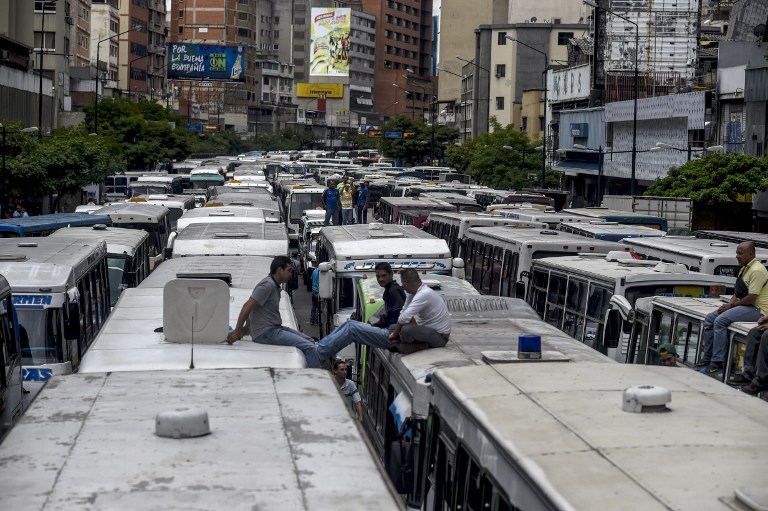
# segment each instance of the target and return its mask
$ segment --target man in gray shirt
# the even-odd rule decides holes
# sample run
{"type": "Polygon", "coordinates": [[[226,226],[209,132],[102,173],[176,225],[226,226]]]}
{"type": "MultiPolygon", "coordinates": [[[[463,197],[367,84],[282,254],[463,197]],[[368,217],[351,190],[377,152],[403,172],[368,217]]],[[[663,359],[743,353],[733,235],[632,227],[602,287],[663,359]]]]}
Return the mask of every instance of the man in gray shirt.
{"type": "Polygon", "coordinates": [[[316,346],[312,338],[298,331],[282,326],[282,320],[279,309],[281,285],[289,281],[293,274],[293,264],[289,256],[278,256],[273,259],[270,268],[270,274],[257,284],[251,296],[244,305],[238,317],[235,329],[227,336],[227,341],[230,345],[242,338],[246,331],[246,321],[250,326],[250,331],[253,342],[276,345],[295,347],[302,351],[310,368],[320,368],[320,361],[316,346]]]}

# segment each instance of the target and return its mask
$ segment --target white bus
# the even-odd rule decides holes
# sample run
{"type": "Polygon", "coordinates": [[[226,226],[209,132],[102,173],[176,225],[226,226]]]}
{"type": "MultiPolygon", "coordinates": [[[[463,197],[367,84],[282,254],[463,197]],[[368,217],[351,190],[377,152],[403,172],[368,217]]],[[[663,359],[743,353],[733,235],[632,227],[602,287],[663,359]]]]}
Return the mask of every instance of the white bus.
{"type": "Polygon", "coordinates": [[[14,428],[0,447],[0,491],[5,509],[203,509],[312,511],[337,508],[340,503],[354,503],[354,508],[377,511],[402,510],[402,501],[394,492],[327,371],[316,369],[259,369],[120,372],[68,376],[47,387],[26,415],[27,419],[14,428]]]}
{"type": "Polygon", "coordinates": [[[453,256],[465,258],[464,249],[466,232],[472,227],[484,227],[508,225],[523,228],[527,227],[539,229],[548,229],[548,224],[537,222],[525,222],[482,213],[436,211],[429,214],[427,232],[447,242],[453,256]]]}
{"type": "MultiPolygon", "coordinates": [[[[627,310],[619,308],[623,321],[631,321],[631,333],[627,356],[627,363],[654,364],[658,361],[658,346],[666,341],[674,345],[679,356],[678,363],[683,366],[694,368],[701,357],[703,328],[705,316],[722,305],[724,298],[704,298],[656,296],[637,300],[632,309],[627,310]]],[[[725,367],[720,379],[727,383],[733,375],[743,370],[743,359],[749,330],[756,326],[755,322],[740,322],[731,324],[728,329],[728,343],[726,349],[725,367]]]]}
{"type": "Polygon", "coordinates": [[[8,431],[23,413],[22,367],[19,342],[19,330],[13,303],[10,283],[0,274],[0,401],[3,405],[0,409],[0,443],[8,431]]]}
{"type": "MultiPolygon", "coordinates": [[[[429,446],[427,437],[432,426],[428,421],[432,390],[431,381],[433,373],[440,368],[490,364],[517,367],[523,362],[517,358],[519,335],[531,334],[540,336],[543,359],[533,363],[557,364],[546,373],[557,372],[559,366],[587,363],[598,373],[601,366],[613,365],[612,361],[541,320],[528,304],[519,299],[481,296],[455,286],[439,283],[436,290],[443,298],[451,314],[452,328],[449,341],[445,347],[424,350],[408,355],[395,354],[383,349],[366,349],[361,372],[365,429],[400,493],[405,494],[408,508],[429,507],[430,502],[424,487],[427,467],[424,462],[429,446]]],[[[357,315],[366,321],[374,312],[375,306],[358,299],[357,315]]],[[[483,381],[478,381],[479,388],[483,388],[483,381]]],[[[447,280],[451,277],[438,277],[447,280]]]]}
{"type": "Polygon", "coordinates": [[[147,173],[139,177],[128,185],[129,193],[129,197],[134,197],[142,195],[159,194],[180,194],[186,188],[185,181],[189,177],[176,174],[147,173]]]}
{"type": "MultiPolygon", "coordinates": [[[[645,259],[684,264],[692,271],[717,275],[736,277],[740,271],[740,267],[736,259],[736,243],[732,243],[687,237],[662,237],[660,238],[631,238],[622,240],[621,243],[625,245],[633,252],[645,259]]],[[[756,258],[764,265],[768,263],[768,249],[756,248],[756,258]]]]}
{"type": "MultiPolygon", "coordinates": [[[[199,208],[189,211],[178,220],[176,233],[182,232],[187,226],[196,224],[215,223],[219,224],[226,223],[269,223],[282,225],[280,222],[279,214],[276,210],[262,209],[257,207],[241,206],[218,206],[211,202],[212,206],[207,206],[203,208],[199,208]]],[[[172,241],[176,234],[170,235],[170,241],[172,241]]]]}
{"type": "Polygon", "coordinates": [[[114,306],[122,291],[130,287],[134,287],[143,281],[150,272],[149,254],[150,250],[148,233],[141,230],[102,226],[98,225],[93,227],[76,227],[60,229],[50,235],[50,239],[66,239],[74,241],[82,241],[97,242],[102,240],[107,243],[107,261],[109,278],[110,298],[110,305],[114,306]]]}
{"type": "Polygon", "coordinates": [[[504,209],[497,209],[493,210],[493,214],[512,219],[529,222],[540,222],[547,223],[550,228],[557,229],[560,223],[564,222],[575,223],[581,222],[587,223],[591,220],[587,217],[581,217],[560,212],[542,212],[534,208],[516,208],[510,209],[506,208],[504,209]]]}
{"type": "Polygon", "coordinates": [[[174,236],[165,257],[214,256],[267,256],[288,255],[288,239],[283,225],[278,223],[254,222],[210,222],[190,224],[174,236]]]}
{"type": "Polygon", "coordinates": [[[190,170],[189,176],[192,188],[205,190],[210,186],[223,186],[225,183],[225,179],[222,166],[201,166],[190,170]]]}
{"type": "Polygon", "coordinates": [[[662,237],[666,233],[655,228],[639,225],[622,224],[617,222],[613,222],[598,220],[587,223],[580,222],[576,223],[564,222],[559,225],[559,230],[583,236],[590,238],[618,242],[625,238],[646,237],[662,237]]]}
{"type": "Polygon", "coordinates": [[[169,209],[169,214],[171,229],[175,231],[177,221],[184,213],[195,208],[195,197],[191,195],[155,194],[153,195],[143,195],[129,199],[130,202],[142,202],[165,207],[169,209]]]}
{"type": "Polygon", "coordinates": [[[522,228],[510,225],[495,227],[472,227],[466,232],[464,245],[466,277],[482,294],[525,298],[527,285],[523,280],[530,268],[533,261],[540,258],[582,253],[591,254],[605,254],[609,252],[623,249],[618,243],[591,239],[559,231],[522,228]]]}
{"type": "Polygon", "coordinates": [[[765,468],[765,433],[768,428],[768,408],[765,403],[690,371],[675,368],[586,363],[536,362],[487,366],[437,369],[432,375],[429,419],[420,439],[427,452],[418,461],[425,467],[424,510],[483,509],[541,511],[562,510],[613,510],[634,511],[665,510],[760,510],[768,478],[765,468]]]}
{"type": "Polygon", "coordinates": [[[127,202],[129,203],[116,203],[102,208],[94,214],[110,216],[114,227],[144,230],[150,234],[150,260],[151,268],[155,268],[163,259],[164,250],[167,244],[171,229],[169,209],[165,207],[151,204],[127,202]]]}
{"type": "Polygon", "coordinates": [[[356,294],[355,281],[364,276],[372,276],[375,272],[375,266],[380,262],[388,262],[395,271],[411,268],[427,273],[452,274],[455,265],[457,272],[464,264],[452,258],[446,242],[412,226],[372,224],[321,228],[317,255],[321,290],[320,296],[323,301],[320,324],[321,335],[325,335],[347,320],[355,308],[356,294]]]}
{"type": "Polygon", "coordinates": [[[315,209],[322,208],[322,196],[324,189],[318,186],[304,186],[300,185],[288,189],[286,196],[284,213],[288,236],[290,240],[298,241],[300,226],[300,221],[304,211],[315,209]]]}
{"type": "Polygon", "coordinates": [[[12,289],[14,307],[17,314],[25,388],[39,390],[39,383],[47,380],[54,374],[69,374],[78,368],[82,358],[104,324],[110,312],[109,298],[110,294],[107,264],[107,247],[104,241],[84,241],[76,239],[56,239],[45,237],[30,242],[8,239],[0,240],[0,274],[6,278],[12,289]]]}
{"type": "Polygon", "coordinates": [[[651,296],[663,296],[717,297],[732,290],[735,281],[732,277],[720,276],[690,272],[682,265],[635,260],[627,252],[617,252],[606,255],[551,257],[533,261],[528,294],[528,301],[544,320],[557,327],[578,340],[620,362],[627,362],[631,322],[619,320],[619,310],[627,311],[632,308],[638,299],[651,296]]]}
{"type": "MultiPolygon", "coordinates": [[[[227,327],[235,324],[242,306],[250,296],[256,284],[268,275],[272,257],[245,256],[230,256],[212,257],[201,256],[169,259],[161,265],[137,287],[125,291],[80,366],[79,372],[141,371],[148,370],[178,370],[189,368],[192,361],[195,368],[207,369],[269,367],[295,368],[306,367],[306,361],[302,353],[295,348],[268,345],[251,342],[249,336],[231,346],[226,343],[227,327]],[[223,295],[207,291],[206,284],[212,282],[226,281],[227,285],[223,295]],[[221,321],[211,339],[203,339],[201,331],[216,327],[217,321],[221,321]],[[199,300],[197,316],[192,308],[199,300]],[[166,285],[169,289],[170,296],[165,294],[166,285]],[[197,318],[193,329],[193,317],[197,318]],[[196,286],[202,291],[193,291],[196,286]]],[[[287,293],[281,294],[280,311],[284,326],[299,329],[296,316],[287,293]]]]}

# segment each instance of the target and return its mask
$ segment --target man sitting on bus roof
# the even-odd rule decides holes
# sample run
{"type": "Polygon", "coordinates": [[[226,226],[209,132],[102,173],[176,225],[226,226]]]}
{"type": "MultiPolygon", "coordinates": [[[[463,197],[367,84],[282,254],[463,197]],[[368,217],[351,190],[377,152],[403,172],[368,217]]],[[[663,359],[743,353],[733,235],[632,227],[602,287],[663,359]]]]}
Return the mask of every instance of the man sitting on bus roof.
{"type": "Polygon", "coordinates": [[[401,352],[411,352],[420,349],[442,347],[447,343],[452,325],[449,311],[443,299],[432,289],[421,281],[419,274],[415,269],[406,269],[401,274],[401,283],[408,296],[394,330],[389,335],[390,343],[401,352]]]}
{"type": "Polygon", "coordinates": [[[384,302],[384,312],[375,323],[371,324],[353,320],[349,320],[321,340],[318,347],[322,359],[331,358],[342,349],[353,342],[357,342],[365,345],[383,348],[389,347],[389,334],[395,327],[406,299],[406,295],[402,288],[393,278],[393,270],[388,262],[380,262],[375,267],[375,273],[378,284],[384,288],[383,298],[384,302]]]}
{"type": "Polygon", "coordinates": [[[764,315],[759,318],[757,326],[751,329],[747,337],[747,344],[744,352],[742,373],[735,376],[728,381],[728,383],[741,387],[741,391],[751,395],[757,395],[768,390],[768,315],[764,315]]]}
{"type": "Polygon", "coordinates": [[[706,316],[703,327],[703,341],[701,359],[697,365],[704,368],[700,372],[709,375],[716,376],[723,371],[728,341],[728,326],[734,322],[748,322],[757,321],[761,315],[768,314],[768,271],[755,257],[755,247],[753,242],[741,242],[736,249],[736,259],[741,267],[734,289],[734,294],[728,302],[706,316]]]}
{"type": "Polygon", "coordinates": [[[243,306],[237,320],[235,328],[227,337],[227,341],[230,345],[241,339],[245,333],[246,321],[250,326],[250,332],[253,342],[272,345],[295,347],[302,351],[310,368],[320,368],[320,362],[317,347],[313,339],[302,333],[287,327],[282,326],[282,319],[279,308],[280,304],[281,286],[293,278],[294,265],[288,256],[281,255],[275,257],[270,266],[270,274],[257,284],[251,296],[243,306]]]}

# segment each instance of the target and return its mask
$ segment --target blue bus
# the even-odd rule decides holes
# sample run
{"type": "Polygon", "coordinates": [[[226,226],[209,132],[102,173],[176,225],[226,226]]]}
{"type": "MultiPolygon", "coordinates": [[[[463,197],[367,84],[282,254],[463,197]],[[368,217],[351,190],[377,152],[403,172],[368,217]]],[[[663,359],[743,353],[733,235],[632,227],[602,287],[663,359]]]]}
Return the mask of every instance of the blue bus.
{"type": "Polygon", "coordinates": [[[665,235],[665,232],[655,228],[637,224],[630,225],[600,220],[585,222],[576,223],[564,222],[559,225],[559,230],[595,239],[617,242],[625,238],[644,237],[661,237],[665,235]]]}
{"type": "Polygon", "coordinates": [[[29,237],[33,237],[46,236],[61,228],[71,227],[92,226],[98,224],[111,225],[112,221],[110,217],[106,215],[102,215],[81,213],[60,213],[56,214],[52,214],[18,218],[0,219],[0,238],[29,237]]]}
{"type": "Polygon", "coordinates": [[[601,220],[623,224],[638,225],[649,227],[663,231],[668,231],[668,224],[666,219],[662,217],[632,212],[616,210],[600,207],[587,207],[585,208],[572,208],[564,209],[560,212],[574,215],[588,217],[597,220],[601,220]]]}

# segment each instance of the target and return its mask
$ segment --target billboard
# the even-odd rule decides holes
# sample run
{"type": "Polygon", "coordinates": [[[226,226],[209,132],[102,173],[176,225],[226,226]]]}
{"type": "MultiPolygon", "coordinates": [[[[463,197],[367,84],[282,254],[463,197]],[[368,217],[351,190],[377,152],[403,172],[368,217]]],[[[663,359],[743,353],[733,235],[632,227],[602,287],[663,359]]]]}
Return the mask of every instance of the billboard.
{"type": "Polygon", "coordinates": [[[167,54],[167,79],[196,80],[202,79],[209,80],[243,82],[245,79],[243,70],[245,66],[244,57],[242,46],[229,46],[177,43],[169,43],[167,54]]]}
{"type": "Polygon", "coordinates": [[[312,83],[304,83],[300,82],[296,84],[296,96],[302,98],[319,97],[320,94],[324,94],[326,98],[343,98],[343,84],[339,83],[318,84],[312,83]]]}
{"type": "Polygon", "coordinates": [[[349,76],[350,29],[351,15],[351,8],[311,8],[310,76],[349,76]]]}

